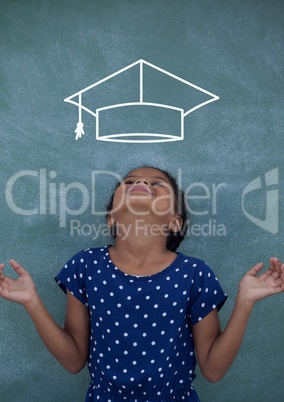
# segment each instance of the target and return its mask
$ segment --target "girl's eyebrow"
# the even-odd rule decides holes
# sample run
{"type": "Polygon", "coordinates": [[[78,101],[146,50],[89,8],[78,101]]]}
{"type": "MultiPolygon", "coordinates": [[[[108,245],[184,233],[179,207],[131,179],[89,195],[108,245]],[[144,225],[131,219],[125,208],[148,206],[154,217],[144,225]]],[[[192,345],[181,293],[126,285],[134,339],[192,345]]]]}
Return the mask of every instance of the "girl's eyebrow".
{"type": "MultiPolygon", "coordinates": [[[[169,184],[164,178],[157,176],[151,176],[147,178],[151,179],[152,178],[162,180],[166,183],[169,184]]],[[[128,176],[127,176],[123,179],[126,180],[128,178],[135,178],[135,177],[139,178],[141,176],[130,175],[128,176]]]]}

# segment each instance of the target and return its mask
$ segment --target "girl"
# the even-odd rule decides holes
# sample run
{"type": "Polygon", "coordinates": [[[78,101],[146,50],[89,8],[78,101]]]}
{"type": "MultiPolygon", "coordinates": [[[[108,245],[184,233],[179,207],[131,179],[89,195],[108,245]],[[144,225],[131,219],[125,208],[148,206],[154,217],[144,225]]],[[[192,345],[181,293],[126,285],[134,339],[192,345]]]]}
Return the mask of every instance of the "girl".
{"type": "Polygon", "coordinates": [[[175,180],[167,172],[151,167],[143,167],[130,172],[117,187],[109,203],[107,219],[115,240],[114,245],[83,250],[70,259],[57,276],[56,281],[67,294],[67,307],[64,328],[56,324],[42,303],[31,277],[17,261],[11,260],[10,264],[19,276],[17,280],[9,278],[3,274],[4,263],[0,265],[0,295],[8,300],[20,303],[25,307],[47,348],[70,373],[77,373],[87,364],[92,377],[85,401],[120,402],[165,402],[200,401],[192,385],[196,360],[196,356],[203,375],[212,382],[220,380],[226,373],[238,352],[250,314],[256,301],[268,296],[284,291],[284,266],[275,258],[271,258],[269,268],[258,276],[264,264],[257,264],[242,278],[231,317],[224,331],[221,330],[217,312],[226,300],[226,296],[213,272],[203,261],[175,252],[186,231],[186,209],[182,191],[178,189],[175,180]]]}

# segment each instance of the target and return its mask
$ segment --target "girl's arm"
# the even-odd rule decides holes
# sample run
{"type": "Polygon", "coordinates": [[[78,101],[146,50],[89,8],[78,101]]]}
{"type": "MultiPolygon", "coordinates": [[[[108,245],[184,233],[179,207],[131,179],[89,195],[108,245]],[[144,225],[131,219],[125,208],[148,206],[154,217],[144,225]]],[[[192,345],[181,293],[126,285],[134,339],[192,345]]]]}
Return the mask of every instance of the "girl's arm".
{"type": "Polygon", "coordinates": [[[27,271],[19,264],[15,260],[11,260],[10,263],[12,267],[19,276],[17,280],[7,277],[2,272],[5,264],[0,264],[0,296],[8,300],[22,304],[30,316],[35,326],[45,345],[52,354],[66,369],[72,373],[77,373],[85,366],[88,354],[89,328],[89,314],[87,308],[69,292],[67,292],[68,300],[64,328],[61,328],[53,319],[42,302],[36,290],[33,280],[27,271]]]}
{"type": "Polygon", "coordinates": [[[257,275],[263,267],[263,264],[259,264],[253,267],[241,280],[234,308],[229,321],[224,331],[222,333],[216,309],[214,310],[192,328],[196,352],[201,371],[206,378],[212,382],[216,382],[222,378],[225,374],[234,360],[238,352],[246,329],[250,314],[256,301],[268,296],[282,292],[284,292],[284,266],[275,258],[271,258],[269,270],[258,276],[257,275]]]}

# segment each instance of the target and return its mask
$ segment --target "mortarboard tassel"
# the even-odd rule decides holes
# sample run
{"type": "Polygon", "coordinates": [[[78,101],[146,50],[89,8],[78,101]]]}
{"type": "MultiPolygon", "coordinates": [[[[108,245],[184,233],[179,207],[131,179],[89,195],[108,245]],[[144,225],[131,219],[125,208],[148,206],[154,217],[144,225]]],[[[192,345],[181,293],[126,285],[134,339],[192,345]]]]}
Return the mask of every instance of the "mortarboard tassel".
{"type": "Polygon", "coordinates": [[[79,121],[77,124],[77,126],[75,130],[76,135],[75,139],[78,140],[80,137],[81,139],[81,136],[85,134],[84,129],[83,130],[84,125],[83,123],[79,121]]]}
{"type": "Polygon", "coordinates": [[[75,139],[78,140],[80,138],[85,134],[84,129],[84,125],[82,121],[82,111],[81,107],[82,101],[82,95],[80,92],[79,97],[79,120],[77,124],[77,126],[74,132],[76,133],[76,135],[75,139]]]}

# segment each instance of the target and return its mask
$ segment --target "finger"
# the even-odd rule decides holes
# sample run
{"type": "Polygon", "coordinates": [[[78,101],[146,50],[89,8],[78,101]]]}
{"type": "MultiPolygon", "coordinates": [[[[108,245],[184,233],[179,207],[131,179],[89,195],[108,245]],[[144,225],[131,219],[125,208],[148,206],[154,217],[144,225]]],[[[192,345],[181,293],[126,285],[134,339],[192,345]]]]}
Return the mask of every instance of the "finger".
{"type": "Polygon", "coordinates": [[[257,264],[248,271],[247,274],[251,276],[256,276],[262,269],[264,265],[262,264],[264,263],[259,263],[257,264]]]}
{"type": "Polygon", "coordinates": [[[270,265],[269,269],[273,272],[277,272],[280,276],[281,272],[281,264],[279,260],[275,257],[271,258],[270,259],[270,265]]]}
{"type": "Polygon", "coordinates": [[[27,274],[27,272],[16,260],[12,259],[8,262],[10,262],[10,264],[16,273],[20,276],[26,274],[27,274]]]}
{"type": "Polygon", "coordinates": [[[4,262],[3,264],[2,262],[0,265],[0,277],[3,276],[5,275],[2,273],[2,272],[5,266],[4,262]]]}

